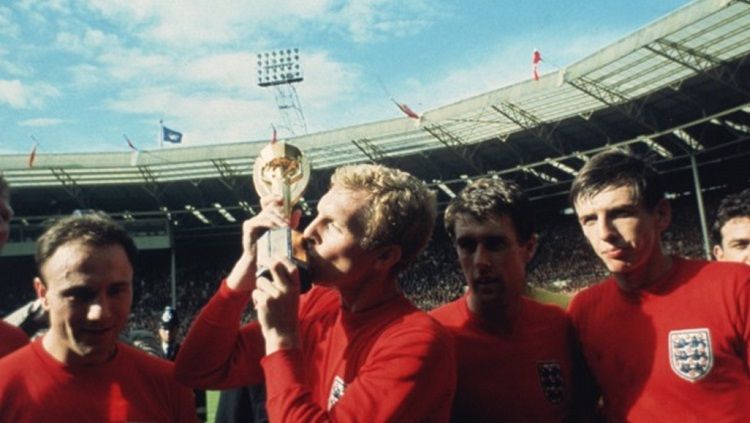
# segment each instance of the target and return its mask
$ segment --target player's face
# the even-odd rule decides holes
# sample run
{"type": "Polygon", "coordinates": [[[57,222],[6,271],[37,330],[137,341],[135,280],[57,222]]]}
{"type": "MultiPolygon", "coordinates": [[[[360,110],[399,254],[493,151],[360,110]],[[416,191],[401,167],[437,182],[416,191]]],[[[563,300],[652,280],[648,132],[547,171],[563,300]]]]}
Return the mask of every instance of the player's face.
{"type": "Polygon", "coordinates": [[[666,200],[662,200],[653,211],[646,208],[642,203],[635,200],[631,187],[623,186],[608,188],[590,197],[579,198],[575,204],[578,220],[585,236],[596,253],[611,273],[626,274],[633,272],[648,272],[651,266],[661,255],[660,235],[668,226],[670,218],[670,208],[666,200]]]}
{"type": "Polygon", "coordinates": [[[4,197],[0,194],[0,250],[1,252],[9,237],[10,225],[10,221],[13,216],[13,211],[11,207],[9,197],[4,197]]]}
{"type": "Polygon", "coordinates": [[[455,245],[459,261],[466,281],[470,290],[470,307],[476,302],[494,307],[506,308],[518,302],[525,289],[525,269],[535,250],[535,237],[524,243],[519,241],[510,216],[502,215],[485,221],[480,221],[468,216],[458,216],[454,225],[455,245]]]}
{"type": "Polygon", "coordinates": [[[37,277],[35,287],[44,307],[49,312],[50,329],[44,340],[44,347],[55,357],[67,364],[98,364],[108,361],[114,354],[119,333],[124,329],[132,303],[132,290],[133,268],[124,250],[120,245],[94,246],[73,242],[60,246],[41,268],[41,274],[46,286],[37,277]]]}
{"type": "Polygon", "coordinates": [[[308,246],[308,255],[309,269],[313,280],[316,284],[341,288],[349,288],[358,285],[368,271],[374,261],[375,254],[364,250],[360,245],[363,228],[360,228],[358,214],[367,201],[365,193],[345,189],[333,186],[320,200],[318,204],[318,215],[306,228],[303,235],[308,246]]]}
{"type": "Polygon", "coordinates": [[[750,217],[737,217],[727,221],[721,229],[722,243],[714,247],[714,254],[717,260],[740,262],[750,265],[750,217]]]}

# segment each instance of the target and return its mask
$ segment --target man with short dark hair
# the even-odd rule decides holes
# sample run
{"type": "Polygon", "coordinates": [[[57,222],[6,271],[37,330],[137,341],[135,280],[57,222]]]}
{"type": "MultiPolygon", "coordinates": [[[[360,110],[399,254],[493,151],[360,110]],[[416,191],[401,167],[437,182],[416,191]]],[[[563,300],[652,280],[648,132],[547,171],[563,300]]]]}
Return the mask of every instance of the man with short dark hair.
{"type": "Polygon", "coordinates": [[[192,392],[175,381],[171,364],[118,341],[118,336],[125,327],[132,303],[133,268],[137,252],[134,242],[123,228],[103,214],[65,217],[52,225],[38,240],[36,256],[38,275],[34,280],[34,288],[44,307],[49,313],[50,327],[43,337],[0,360],[0,422],[62,421],[148,421],[195,422],[196,418],[192,392]]]}
{"type": "MultiPolygon", "coordinates": [[[[0,253],[9,238],[10,226],[10,222],[13,216],[13,210],[10,203],[10,189],[8,184],[3,175],[0,173],[0,253]]],[[[5,322],[0,319],[0,358],[23,346],[29,342],[28,336],[20,329],[5,322]]]]}
{"type": "Polygon", "coordinates": [[[277,258],[268,266],[273,278],[256,277],[256,240],[270,228],[290,225],[283,216],[281,198],[262,198],[263,211],[243,224],[243,253],[217,292],[194,321],[175,362],[177,379],[196,387],[223,389],[265,382],[267,393],[266,409],[271,422],[340,421],[398,422],[447,421],[455,387],[455,363],[450,336],[440,325],[409,302],[399,288],[398,275],[423,250],[431,234],[435,217],[435,196],[422,182],[402,171],[375,165],[358,165],[338,168],[332,177],[330,190],[318,201],[318,214],[304,231],[313,289],[300,296],[299,271],[289,259],[277,258]],[[239,328],[242,311],[252,297],[258,316],[257,321],[239,328]]]}
{"type": "Polygon", "coordinates": [[[574,374],[574,344],[570,323],[563,309],[552,305],[544,305],[526,296],[526,268],[536,249],[537,237],[534,231],[533,211],[528,200],[516,184],[500,179],[481,178],[471,183],[452,199],[445,212],[445,227],[454,245],[468,288],[466,295],[431,312],[432,316],[449,329],[455,338],[458,380],[452,415],[452,421],[569,421],[574,418],[574,407],[577,395],[574,374]]]}
{"type": "Polygon", "coordinates": [[[713,235],[715,243],[713,250],[714,257],[720,261],[731,261],[740,262],[750,265],[750,187],[738,193],[729,195],[720,202],[713,228],[713,235]]]}
{"type": "Polygon", "coordinates": [[[604,416],[610,421],[649,422],[672,421],[746,421],[750,415],[750,353],[750,267],[735,263],[722,263],[683,259],[663,253],[660,237],[670,224],[671,210],[657,173],[642,160],[631,154],[616,149],[596,154],[580,170],[572,185],[570,197],[583,232],[593,249],[611,273],[609,278],[580,292],[573,298],[569,310],[587,362],[601,391],[604,416]]]}

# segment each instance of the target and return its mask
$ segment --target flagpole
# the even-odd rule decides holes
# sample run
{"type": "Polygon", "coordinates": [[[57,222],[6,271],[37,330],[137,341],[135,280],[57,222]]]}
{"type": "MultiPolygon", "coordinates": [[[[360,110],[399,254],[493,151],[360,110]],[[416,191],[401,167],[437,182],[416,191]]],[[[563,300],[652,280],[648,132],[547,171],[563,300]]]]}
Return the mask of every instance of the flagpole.
{"type": "Polygon", "coordinates": [[[163,123],[163,119],[160,119],[159,123],[160,125],[160,129],[158,135],[157,135],[159,143],[159,148],[162,149],[163,149],[164,129],[163,123]]]}

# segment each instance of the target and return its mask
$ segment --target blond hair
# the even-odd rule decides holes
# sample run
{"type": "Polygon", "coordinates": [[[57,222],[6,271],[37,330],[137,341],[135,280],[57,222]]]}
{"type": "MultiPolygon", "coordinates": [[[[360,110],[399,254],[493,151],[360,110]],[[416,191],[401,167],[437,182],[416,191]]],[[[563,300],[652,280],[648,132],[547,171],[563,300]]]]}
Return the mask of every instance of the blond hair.
{"type": "Polygon", "coordinates": [[[368,251],[382,246],[395,245],[401,247],[401,259],[394,267],[392,273],[396,275],[407,267],[425,247],[433,231],[436,215],[436,197],[434,192],[428,189],[425,183],[406,172],[380,165],[361,164],[339,167],[331,178],[331,188],[342,188],[364,194],[367,200],[359,217],[362,230],[360,246],[368,251]]]}

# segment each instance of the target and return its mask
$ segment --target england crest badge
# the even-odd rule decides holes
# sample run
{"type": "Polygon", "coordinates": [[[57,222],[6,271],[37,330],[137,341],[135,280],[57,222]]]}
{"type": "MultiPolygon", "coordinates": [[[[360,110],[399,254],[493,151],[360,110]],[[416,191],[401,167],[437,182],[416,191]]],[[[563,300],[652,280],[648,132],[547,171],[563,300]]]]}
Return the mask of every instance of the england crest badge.
{"type": "Polygon", "coordinates": [[[327,404],[329,411],[333,407],[344,394],[346,387],[346,383],[342,378],[337,375],[333,380],[327,404]]]}
{"type": "Polygon", "coordinates": [[[541,361],[537,363],[537,369],[540,382],[542,388],[545,396],[548,401],[553,404],[559,404],[564,400],[565,394],[565,385],[563,377],[561,365],[558,361],[541,361]]]}
{"type": "Polygon", "coordinates": [[[669,332],[669,348],[671,368],[679,377],[691,382],[695,382],[703,378],[708,375],[713,365],[714,358],[711,344],[710,331],[706,328],[699,328],[697,329],[678,330],[669,332]]]}

